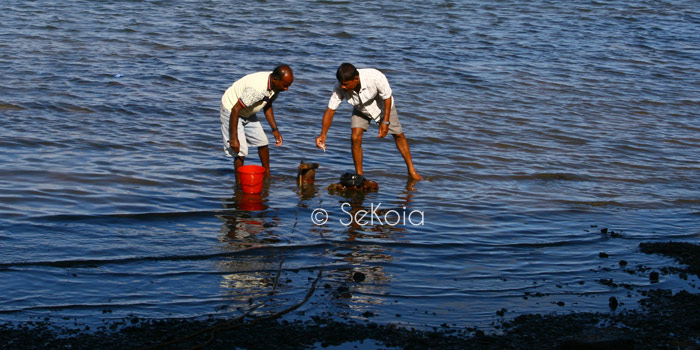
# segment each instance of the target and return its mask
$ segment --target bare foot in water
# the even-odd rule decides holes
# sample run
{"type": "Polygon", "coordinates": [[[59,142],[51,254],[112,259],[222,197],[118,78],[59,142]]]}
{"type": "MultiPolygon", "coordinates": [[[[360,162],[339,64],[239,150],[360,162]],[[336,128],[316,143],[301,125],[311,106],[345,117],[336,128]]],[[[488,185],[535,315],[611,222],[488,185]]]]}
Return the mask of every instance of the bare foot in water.
{"type": "Polygon", "coordinates": [[[409,174],[408,175],[411,180],[420,181],[425,179],[416,172],[409,172],[409,174]]]}

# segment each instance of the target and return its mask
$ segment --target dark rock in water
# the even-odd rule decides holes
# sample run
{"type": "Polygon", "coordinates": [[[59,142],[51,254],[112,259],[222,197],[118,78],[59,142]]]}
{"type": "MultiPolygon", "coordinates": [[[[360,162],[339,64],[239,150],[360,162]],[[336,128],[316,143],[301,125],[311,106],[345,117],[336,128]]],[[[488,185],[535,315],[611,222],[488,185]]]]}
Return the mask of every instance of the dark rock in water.
{"type": "Polygon", "coordinates": [[[617,299],[613,296],[609,298],[609,305],[610,309],[615,310],[618,306],[619,304],[617,299]]]}
{"type": "Polygon", "coordinates": [[[649,276],[650,282],[653,283],[658,283],[659,281],[659,273],[656,271],[652,271],[649,276]]]}
{"type": "Polygon", "coordinates": [[[700,277],[700,245],[686,242],[668,242],[664,243],[653,242],[649,243],[640,243],[640,247],[641,251],[647,254],[660,254],[671,257],[680,263],[687,266],[686,268],[682,268],[681,271],[694,274],[700,277]]]}
{"type": "Polygon", "coordinates": [[[600,258],[608,258],[609,256],[610,255],[604,252],[600,252],[599,255],[600,258]]]}
{"type": "Polygon", "coordinates": [[[366,278],[364,273],[358,272],[354,272],[353,275],[353,280],[358,283],[364,281],[365,279],[366,278]]]}
{"type": "Polygon", "coordinates": [[[333,183],[328,186],[328,190],[332,192],[340,192],[338,193],[347,192],[374,192],[378,191],[378,184],[373,181],[365,179],[361,186],[345,186],[341,183],[333,183]]]}
{"type": "Polygon", "coordinates": [[[628,264],[627,261],[623,260],[620,260],[619,263],[620,266],[623,267],[627,265],[628,264]]]}
{"type": "Polygon", "coordinates": [[[619,238],[623,237],[622,234],[619,233],[614,231],[607,228],[603,228],[599,230],[601,234],[604,235],[608,236],[612,238],[619,238]]]}
{"type": "Polygon", "coordinates": [[[610,340],[588,342],[584,341],[572,340],[566,341],[559,345],[558,349],[563,350],[634,350],[634,341],[630,339],[614,339],[610,340]]]}
{"type": "Polygon", "coordinates": [[[619,286],[611,279],[600,279],[596,281],[602,284],[613,288],[617,288],[619,286]]]}

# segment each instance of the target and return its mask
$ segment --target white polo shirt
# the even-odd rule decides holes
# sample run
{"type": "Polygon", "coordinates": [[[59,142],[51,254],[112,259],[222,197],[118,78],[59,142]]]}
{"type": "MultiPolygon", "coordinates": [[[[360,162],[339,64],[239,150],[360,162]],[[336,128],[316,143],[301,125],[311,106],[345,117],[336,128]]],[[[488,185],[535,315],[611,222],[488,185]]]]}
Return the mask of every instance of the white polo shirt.
{"type": "MultiPolygon", "coordinates": [[[[392,91],[385,75],[378,70],[369,68],[358,69],[360,81],[360,92],[347,92],[341,88],[341,84],[337,82],[328,104],[328,108],[335,110],[339,107],[343,99],[347,100],[356,110],[372,118],[376,121],[379,121],[384,111],[384,101],[392,96],[392,91]]],[[[394,106],[394,102],[392,98],[392,107],[394,106]]]]}
{"type": "Polygon", "coordinates": [[[274,95],[275,93],[272,89],[270,83],[270,76],[271,72],[257,72],[245,76],[233,83],[225,92],[222,97],[221,102],[223,107],[230,111],[237,102],[241,102],[243,108],[238,116],[245,118],[250,116],[261,110],[274,95]]]}

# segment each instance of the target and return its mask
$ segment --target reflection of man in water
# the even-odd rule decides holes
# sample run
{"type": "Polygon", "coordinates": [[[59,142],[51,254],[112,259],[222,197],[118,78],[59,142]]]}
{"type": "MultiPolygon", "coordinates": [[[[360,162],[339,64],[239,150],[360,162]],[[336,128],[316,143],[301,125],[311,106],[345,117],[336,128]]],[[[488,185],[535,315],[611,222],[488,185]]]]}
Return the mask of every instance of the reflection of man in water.
{"type": "Polygon", "coordinates": [[[231,242],[236,242],[257,243],[260,241],[255,236],[264,230],[264,223],[262,219],[258,218],[245,218],[237,217],[234,215],[224,217],[225,221],[221,228],[222,239],[226,237],[224,240],[231,242]]]}
{"type": "MultiPolygon", "coordinates": [[[[266,234],[265,220],[261,217],[255,217],[239,212],[234,212],[228,215],[217,216],[224,221],[221,227],[219,240],[223,243],[222,247],[224,251],[242,252],[227,258],[217,259],[216,266],[221,273],[220,284],[222,294],[221,298],[224,304],[220,309],[232,312],[244,308],[249,308],[252,300],[263,300],[268,297],[275,280],[275,271],[279,266],[279,257],[256,253],[244,253],[250,248],[264,246],[267,239],[262,239],[266,234]]],[[[224,205],[232,209],[236,205],[224,205]]]]}
{"type": "Polygon", "coordinates": [[[248,194],[237,191],[232,198],[224,202],[224,208],[236,210],[218,217],[224,221],[220,230],[220,240],[225,243],[228,243],[235,249],[243,248],[263,244],[264,239],[257,236],[264,233],[266,226],[266,221],[257,210],[263,210],[262,198],[260,194],[248,194]]]}

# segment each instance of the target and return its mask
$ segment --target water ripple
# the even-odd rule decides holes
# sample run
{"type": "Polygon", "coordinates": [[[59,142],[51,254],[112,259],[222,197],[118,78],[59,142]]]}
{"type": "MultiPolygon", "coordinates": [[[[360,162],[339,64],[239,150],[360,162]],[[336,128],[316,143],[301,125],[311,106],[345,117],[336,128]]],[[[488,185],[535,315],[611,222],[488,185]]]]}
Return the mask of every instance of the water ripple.
{"type": "MultiPolygon", "coordinates": [[[[640,265],[672,264],[636,251],[639,240],[697,239],[699,182],[697,161],[700,54],[699,14],[693,1],[581,2],[462,2],[358,3],[350,1],[282,2],[275,21],[260,20],[270,5],[264,2],[228,3],[220,1],[144,2],[22,2],[10,0],[0,4],[2,80],[0,84],[0,257],[0,282],[9,291],[0,302],[0,313],[19,317],[47,312],[85,317],[112,310],[111,317],[139,313],[150,317],[202,315],[240,306],[264,295],[282,260],[289,300],[305,289],[316,268],[326,268],[328,288],[346,287],[352,297],[315,296],[317,310],[378,311],[376,321],[390,323],[398,312],[408,325],[492,323],[494,310],[506,308],[515,312],[607,311],[607,296],[625,294],[591,282],[604,275],[643,287],[648,281],[614,266],[621,258],[640,265]],[[363,139],[365,175],[380,183],[380,191],[362,196],[341,196],[325,188],[352,166],[349,147],[349,106],[342,105],[330,130],[325,154],[313,146],[339,62],[375,67],[387,74],[416,167],[428,180],[415,184],[405,181],[405,164],[391,139],[377,140],[374,125],[363,139]],[[285,145],[270,148],[273,176],[260,197],[248,198],[235,191],[231,160],[222,155],[217,107],[222,91],[245,73],[270,69],[281,62],[292,64],[296,83],[275,102],[275,114],[285,145]],[[379,202],[394,210],[420,210],[425,224],[343,226],[343,202],[368,211],[379,202]],[[294,182],[299,161],[320,162],[315,188],[300,192],[294,182]],[[319,227],[309,221],[314,208],[324,208],[333,218],[319,227]],[[599,232],[603,226],[623,233],[614,239],[599,232]],[[363,272],[369,282],[352,284],[354,272],[363,272]],[[565,300],[567,308],[551,309],[541,305],[565,300]],[[598,255],[603,250],[616,259],[607,265],[598,255]],[[470,311],[455,312],[454,305],[470,305],[470,311]],[[353,13],[354,21],[341,20],[343,13],[353,13]]],[[[254,151],[246,162],[258,163],[254,151]]]]}

